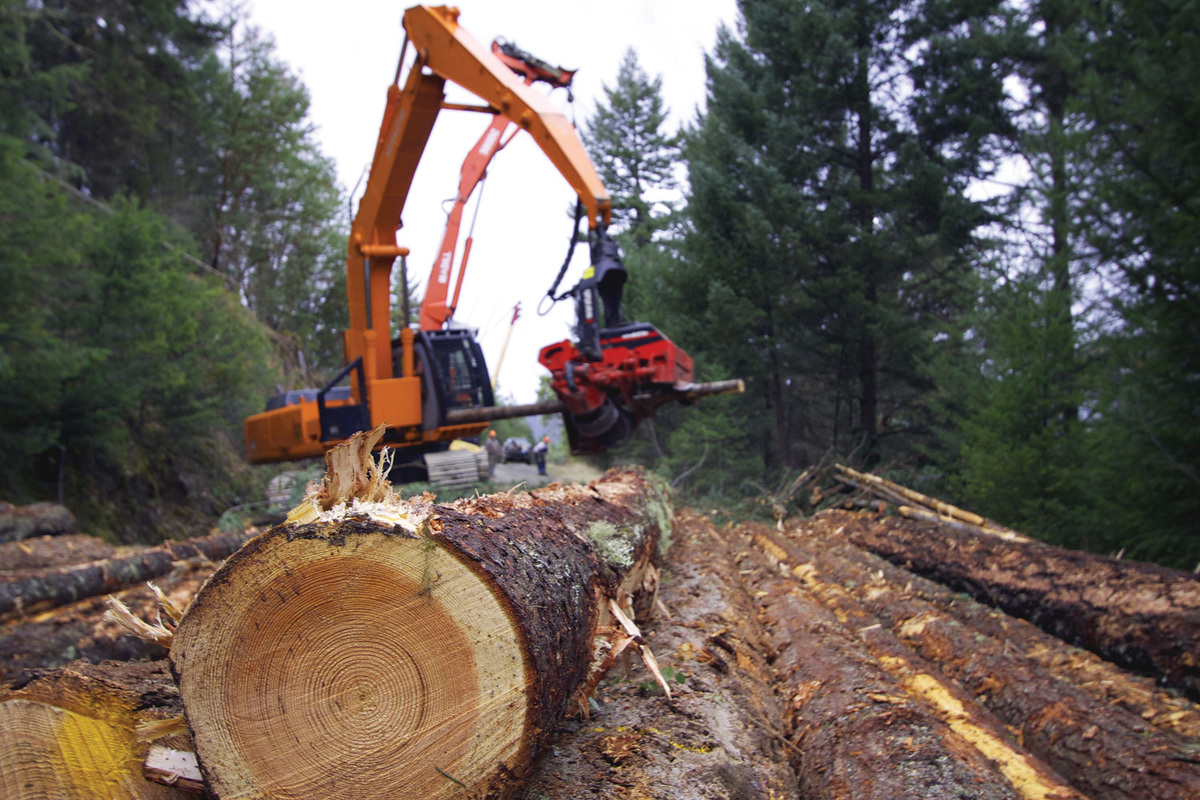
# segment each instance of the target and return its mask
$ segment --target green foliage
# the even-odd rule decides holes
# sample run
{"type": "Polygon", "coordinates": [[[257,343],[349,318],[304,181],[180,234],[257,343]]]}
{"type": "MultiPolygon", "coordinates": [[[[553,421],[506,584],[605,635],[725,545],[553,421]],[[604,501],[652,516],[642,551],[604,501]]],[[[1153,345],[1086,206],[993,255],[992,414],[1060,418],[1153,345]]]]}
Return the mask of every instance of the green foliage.
{"type": "Polygon", "coordinates": [[[308,91],[288,67],[275,57],[273,42],[253,28],[229,20],[226,44],[228,58],[206,98],[213,114],[211,152],[219,157],[214,164],[209,212],[199,236],[206,259],[231,278],[254,315],[285,339],[290,337],[301,354],[281,359],[286,370],[298,369],[284,380],[287,384],[312,383],[311,369],[331,375],[342,363],[341,329],[346,325],[345,252],[348,223],[332,163],[319,152],[308,116],[308,91]]]}
{"type": "MultiPolygon", "coordinates": [[[[938,80],[913,81],[934,39],[944,34],[921,19],[919,4],[895,2],[871,5],[760,0],[743,4],[742,37],[723,30],[709,65],[708,112],[687,139],[690,226],[681,261],[672,272],[674,313],[707,377],[739,376],[747,382],[746,396],[721,403],[729,410],[720,432],[730,440],[718,453],[734,460],[736,486],[814,461],[831,450],[867,461],[913,459],[934,430],[926,397],[933,387],[923,367],[969,301],[971,254],[977,229],[987,219],[982,207],[954,191],[979,172],[989,129],[947,124],[931,112],[959,78],[980,78],[961,66],[971,59],[944,60],[938,80]]],[[[729,474],[712,477],[729,484],[729,474]]]]}
{"type": "MultiPolygon", "coordinates": [[[[220,458],[213,440],[235,432],[265,372],[263,337],[247,313],[213,279],[194,276],[177,253],[163,246],[177,236],[166,222],[132,202],[117,197],[111,213],[74,210],[59,189],[18,158],[19,145],[5,139],[0,166],[5,226],[10,233],[0,259],[9,290],[0,335],[0,370],[7,388],[0,409],[3,482],[15,498],[28,499],[59,495],[78,511],[82,505],[145,501],[153,503],[165,482],[177,484],[182,472],[210,467],[209,457],[220,458]],[[156,477],[155,465],[175,462],[168,475],[156,477]],[[130,496],[103,498],[109,487],[118,487],[130,496]]],[[[121,535],[135,537],[149,533],[136,525],[121,535]]],[[[193,499],[201,506],[217,502],[211,497],[193,499]]]]}
{"type": "Polygon", "coordinates": [[[655,232],[664,228],[673,207],[663,193],[676,187],[675,172],[678,159],[678,138],[663,132],[667,112],[661,94],[661,77],[650,79],[639,65],[635,51],[628,49],[619,65],[615,86],[604,85],[605,100],[598,102],[594,116],[586,123],[583,133],[584,142],[612,196],[614,223],[626,236],[625,241],[641,246],[649,244],[655,232]]]}
{"type": "Polygon", "coordinates": [[[995,287],[978,313],[979,326],[974,330],[980,360],[965,369],[975,377],[957,384],[959,458],[956,495],[966,507],[1032,535],[1073,547],[1086,546],[1097,519],[1084,512],[1093,500],[1086,478],[1087,428],[1076,412],[1084,400],[1077,388],[1079,381],[1067,378],[1074,367],[1073,350],[1061,344],[1072,337],[1070,322],[1053,307],[1058,293],[1041,291],[1028,280],[995,287]]]}
{"type": "Polygon", "coordinates": [[[58,0],[37,3],[5,1],[4,21],[15,37],[14,58],[21,66],[12,77],[19,77],[21,88],[12,99],[9,133],[22,138],[52,167],[73,166],[69,176],[94,197],[107,198],[119,193],[134,194],[160,211],[173,212],[189,208],[195,188],[195,163],[206,117],[200,97],[206,75],[202,67],[217,37],[215,26],[189,15],[187,0],[142,0],[136,3],[110,0],[58,0]]]}

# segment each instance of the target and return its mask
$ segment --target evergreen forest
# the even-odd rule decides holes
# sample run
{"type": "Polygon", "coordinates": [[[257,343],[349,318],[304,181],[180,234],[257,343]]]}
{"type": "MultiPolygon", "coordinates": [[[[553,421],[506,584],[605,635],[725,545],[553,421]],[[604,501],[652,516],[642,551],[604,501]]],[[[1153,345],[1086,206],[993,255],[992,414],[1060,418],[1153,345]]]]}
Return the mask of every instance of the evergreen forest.
{"type": "MultiPolygon", "coordinates": [[[[699,380],[745,379],[746,393],[660,411],[612,460],[645,464],[669,480],[686,502],[730,507],[773,494],[810,465],[839,461],[880,473],[1052,543],[1194,569],[1200,557],[1200,242],[1200,6],[1180,0],[740,0],[738,24],[720,31],[707,61],[705,108],[681,127],[670,124],[660,85],[629,51],[579,131],[616,203],[615,226],[629,272],[627,316],[650,320],[695,357],[699,380]]],[[[340,330],[345,326],[345,192],[315,141],[305,87],[251,21],[182,0],[0,0],[0,386],[0,500],[64,502],[96,532],[128,542],[174,535],[260,493],[262,478],[240,462],[241,422],[276,386],[315,385],[341,367],[340,330]]]]}

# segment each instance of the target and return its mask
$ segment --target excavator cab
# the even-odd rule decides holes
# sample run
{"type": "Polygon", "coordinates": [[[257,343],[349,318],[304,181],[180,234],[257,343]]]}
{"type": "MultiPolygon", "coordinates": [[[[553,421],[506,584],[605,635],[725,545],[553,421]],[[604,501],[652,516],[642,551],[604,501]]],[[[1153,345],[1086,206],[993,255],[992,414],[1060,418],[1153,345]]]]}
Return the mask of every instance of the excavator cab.
{"type": "MultiPolygon", "coordinates": [[[[446,415],[450,410],[489,407],[495,404],[488,371],[482,350],[470,329],[448,329],[443,330],[415,332],[414,348],[415,372],[421,379],[422,425],[427,430],[434,430],[446,424],[446,415]]],[[[398,338],[393,344],[394,368],[397,374],[412,374],[404,371],[401,343],[398,338]]]]}

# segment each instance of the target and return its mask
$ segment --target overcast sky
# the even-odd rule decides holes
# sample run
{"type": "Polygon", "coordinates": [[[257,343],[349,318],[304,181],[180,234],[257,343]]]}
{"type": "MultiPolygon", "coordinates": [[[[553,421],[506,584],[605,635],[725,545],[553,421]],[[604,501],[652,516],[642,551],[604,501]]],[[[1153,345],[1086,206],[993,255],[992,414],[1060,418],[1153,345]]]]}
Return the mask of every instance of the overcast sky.
{"type": "MultiPolygon", "coordinates": [[[[478,216],[470,262],[456,319],[478,328],[489,366],[495,372],[514,304],[521,302],[521,313],[499,372],[499,392],[520,403],[533,402],[542,370],[536,359],[539,348],[568,337],[573,314],[569,301],[560,303],[550,315],[539,318],[536,310],[565,256],[575,194],[524,132],[493,160],[478,216]]],[[[613,85],[623,53],[632,46],[649,76],[662,76],[662,93],[671,113],[672,130],[694,120],[704,101],[704,53],[711,52],[719,24],[736,25],[736,0],[612,0],[599,4],[536,0],[462,0],[459,24],[484,45],[501,36],[545,61],[576,70],[573,106],[559,89],[550,98],[582,126],[603,94],[603,84],[613,85]]],[[[249,20],[274,37],[279,57],[292,66],[311,92],[311,117],[324,153],[336,162],[339,180],[348,191],[362,178],[372,156],[389,84],[394,77],[403,37],[401,18],[407,3],[355,0],[334,4],[303,4],[290,0],[250,0],[249,20]]],[[[445,201],[454,198],[462,159],[488,123],[477,114],[448,111],[441,113],[409,196],[397,242],[410,248],[409,270],[424,285],[445,227],[445,201]]],[[[562,286],[573,286],[586,264],[586,248],[580,247],[562,286]]],[[[474,199],[463,216],[464,238],[475,210],[474,199]]],[[[450,98],[466,101],[471,97],[460,90],[450,98]]]]}

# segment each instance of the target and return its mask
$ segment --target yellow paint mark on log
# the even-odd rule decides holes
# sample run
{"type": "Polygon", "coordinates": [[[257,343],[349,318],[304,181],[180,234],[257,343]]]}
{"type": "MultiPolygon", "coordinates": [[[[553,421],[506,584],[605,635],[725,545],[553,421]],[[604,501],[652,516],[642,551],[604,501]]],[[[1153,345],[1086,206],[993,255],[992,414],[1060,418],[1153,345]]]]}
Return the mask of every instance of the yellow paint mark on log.
{"type": "Polygon", "coordinates": [[[133,749],[134,741],[131,731],[118,729],[107,723],[65,711],[57,724],[56,739],[65,766],[64,775],[69,776],[79,797],[90,795],[98,797],[116,796],[123,778],[136,771],[136,756],[133,749]]]}
{"type": "Polygon", "coordinates": [[[1080,796],[1066,785],[1056,782],[1025,755],[1013,749],[1009,744],[973,722],[961,702],[955,698],[941,681],[926,673],[912,672],[904,659],[891,656],[882,656],[879,663],[899,678],[904,689],[913,696],[922,700],[935,709],[951,729],[997,765],[1003,775],[1022,796],[1031,800],[1064,800],[1080,796]]]}
{"type": "Polygon", "coordinates": [[[175,795],[172,790],[146,783],[141,776],[132,724],[122,725],[31,700],[11,699],[0,704],[0,797],[33,796],[51,798],[143,798],[175,795]],[[28,787],[36,787],[32,795],[28,787]]]}

